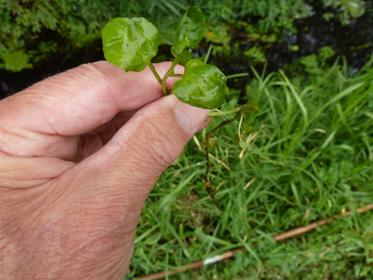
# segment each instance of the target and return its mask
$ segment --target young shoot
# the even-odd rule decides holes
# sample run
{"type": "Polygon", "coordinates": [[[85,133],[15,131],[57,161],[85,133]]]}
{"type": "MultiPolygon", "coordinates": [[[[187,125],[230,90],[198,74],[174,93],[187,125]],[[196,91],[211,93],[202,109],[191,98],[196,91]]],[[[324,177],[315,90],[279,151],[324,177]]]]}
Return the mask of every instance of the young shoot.
{"type": "MultiPolygon", "coordinates": [[[[204,28],[205,22],[203,13],[198,7],[190,7],[183,16],[176,30],[174,43],[171,48],[171,52],[174,58],[169,68],[163,77],[159,75],[151,61],[157,54],[160,41],[159,31],[153,24],[146,19],[141,17],[129,18],[114,18],[106,24],[102,31],[102,38],[104,55],[106,60],[126,71],[141,71],[148,67],[161,86],[162,92],[165,96],[171,92],[180,100],[194,106],[207,109],[215,109],[209,116],[219,116],[243,113],[247,110],[246,105],[239,107],[227,112],[216,112],[219,107],[226,102],[229,90],[226,84],[227,80],[233,78],[246,77],[247,73],[234,74],[227,77],[218,67],[207,63],[208,58],[212,48],[211,46],[204,60],[192,58],[191,50],[198,46],[204,35],[204,28]],[[168,92],[166,86],[167,80],[171,77],[180,77],[174,84],[172,90],[168,92]],[[178,63],[185,65],[184,74],[177,74],[173,71],[178,63]]],[[[208,146],[206,143],[206,159],[207,163],[206,178],[206,183],[208,183],[209,160],[208,146]]],[[[224,121],[213,130],[213,132],[229,122],[224,121]]],[[[207,143],[211,134],[206,139],[207,143]]]]}
{"type": "Polygon", "coordinates": [[[172,64],[164,76],[160,77],[151,61],[157,54],[160,41],[159,31],[153,24],[146,19],[141,17],[129,18],[114,18],[106,24],[102,31],[102,36],[104,55],[106,60],[126,71],[142,71],[148,66],[161,86],[164,95],[168,94],[166,87],[167,79],[171,77],[181,77],[175,83],[172,90],[176,97],[182,101],[191,105],[208,109],[214,109],[218,108],[225,102],[228,91],[226,84],[227,78],[223,72],[217,67],[200,60],[191,57],[191,49],[196,48],[203,38],[205,21],[202,11],[196,7],[190,7],[183,16],[176,30],[174,43],[171,48],[171,52],[174,57],[172,64]],[[185,70],[184,74],[175,74],[174,69],[179,62],[185,65],[185,70]]]}

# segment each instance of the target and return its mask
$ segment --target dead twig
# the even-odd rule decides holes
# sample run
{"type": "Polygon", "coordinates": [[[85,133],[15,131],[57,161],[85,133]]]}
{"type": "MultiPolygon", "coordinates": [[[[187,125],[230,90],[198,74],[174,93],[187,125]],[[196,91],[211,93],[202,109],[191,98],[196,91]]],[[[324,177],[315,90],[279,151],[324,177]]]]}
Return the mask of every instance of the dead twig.
{"type": "MultiPolygon", "coordinates": [[[[239,247],[239,248],[222,253],[222,254],[207,258],[204,260],[194,262],[168,271],[164,271],[148,275],[140,276],[135,278],[135,280],[153,280],[160,279],[180,273],[201,268],[205,266],[225,260],[234,257],[237,253],[246,251],[246,247],[239,247]]],[[[273,239],[278,242],[284,241],[312,231],[318,227],[328,224],[339,218],[347,217],[352,215],[355,212],[360,214],[366,212],[373,210],[373,204],[369,204],[353,211],[349,211],[333,217],[326,219],[314,222],[306,226],[296,228],[279,234],[274,236],[273,239]]]]}

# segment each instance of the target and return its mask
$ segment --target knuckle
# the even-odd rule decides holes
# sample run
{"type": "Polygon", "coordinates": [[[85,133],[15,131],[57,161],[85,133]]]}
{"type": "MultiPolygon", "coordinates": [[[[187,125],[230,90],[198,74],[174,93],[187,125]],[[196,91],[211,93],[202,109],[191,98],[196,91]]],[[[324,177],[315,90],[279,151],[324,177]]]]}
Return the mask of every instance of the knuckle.
{"type": "Polygon", "coordinates": [[[141,121],[141,127],[139,130],[143,135],[137,138],[142,140],[137,146],[142,150],[143,159],[148,158],[150,162],[148,164],[156,165],[162,168],[162,169],[168,166],[174,162],[182,151],[186,140],[185,134],[177,126],[170,113],[160,113],[156,115],[145,115],[141,121]]]}

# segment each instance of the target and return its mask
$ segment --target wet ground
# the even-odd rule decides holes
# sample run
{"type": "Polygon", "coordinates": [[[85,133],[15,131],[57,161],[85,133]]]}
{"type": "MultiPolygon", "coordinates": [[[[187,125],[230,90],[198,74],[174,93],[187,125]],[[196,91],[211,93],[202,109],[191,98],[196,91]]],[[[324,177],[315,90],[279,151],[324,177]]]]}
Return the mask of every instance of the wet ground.
{"type": "MultiPolygon", "coordinates": [[[[349,66],[355,69],[361,68],[369,59],[373,52],[373,2],[372,2],[365,15],[353,21],[347,27],[335,20],[327,22],[323,20],[322,15],[317,13],[313,16],[296,22],[297,34],[293,34],[287,33],[283,34],[283,41],[275,44],[266,50],[267,65],[266,70],[268,73],[274,71],[300,58],[314,53],[323,46],[331,46],[337,54],[345,57],[349,66]],[[295,45],[299,46],[299,51],[293,51],[291,47],[295,45]]],[[[227,74],[243,72],[250,72],[250,66],[245,59],[242,52],[234,56],[226,57],[222,56],[213,58],[215,64],[219,65],[227,74]]],[[[241,36],[232,39],[234,40],[241,40],[240,46],[243,51],[253,46],[253,43],[241,36]]],[[[234,86],[243,89],[248,81],[243,80],[236,80],[234,86]]],[[[256,66],[261,70],[263,66],[256,66]]]]}
{"type": "MultiPolygon", "coordinates": [[[[313,53],[318,49],[324,46],[330,46],[340,55],[345,56],[350,66],[354,68],[359,68],[368,60],[373,51],[373,5],[370,4],[365,15],[353,21],[347,26],[341,25],[338,21],[334,20],[327,22],[322,19],[322,15],[316,13],[314,16],[300,20],[296,22],[297,34],[283,33],[283,41],[275,44],[266,49],[266,53],[268,64],[267,71],[273,71],[285,65],[293,62],[300,57],[313,53]],[[295,51],[290,47],[298,44],[299,50],[295,51]]],[[[81,50],[67,58],[63,54],[55,56],[40,67],[15,73],[0,70],[0,98],[5,97],[26,87],[46,77],[78,65],[85,62],[95,61],[103,58],[99,41],[81,50]]],[[[234,55],[212,57],[210,61],[217,64],[227,74],[249,71],[249,65],[248,61],[244,59],[243,53],[238,52],[234,55]]],[[[243,51],[251,47],[252,43],[249,39],[242,36],[242,32],[235,32],[233,31],[233,41],[239,42],[240,48],[243,51]]],[[[235,81],[234,87],[243,89],[247,81],[242,80],[240,81],[235,81]]]]}

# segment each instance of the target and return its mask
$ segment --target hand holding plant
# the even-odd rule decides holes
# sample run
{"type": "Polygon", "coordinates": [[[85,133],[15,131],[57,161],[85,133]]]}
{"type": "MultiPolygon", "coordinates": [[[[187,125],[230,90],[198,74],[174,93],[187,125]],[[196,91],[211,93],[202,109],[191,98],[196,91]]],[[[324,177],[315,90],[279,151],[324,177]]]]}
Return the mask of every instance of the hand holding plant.
{"type": "Polygon", "coordinates": [[[165,75],[161,78],[150,61],[157,54],[159,42],[159,34],[157,29],[154,25],[144,18],[116,18],[112,20],[106,25],[102,31],[102,35],[105,58],[110,62],[126,71],[142,71],[148,65],[158,82],[162,85],[162,91],[164,95],[169,94],[166,89],[165,85],[168,78],[175,76],[174,67],[179,63],[185,63],[185,71],[180,80],[176,82],[172,90],[176,97],[184,102],[197,107],[212,109],[217,108],[224,103],[228,89],[226,85],[227,77],[215,66],[204,63],[200,60],[191,58],[191,49],[197,47],[204,35],[204,19],[203,14],[199,8],[191,7],[185,13],[176,31],[175,41],[171,49],[174,60],[165,75]]]}
{"type": "MultiPolygon", "coordinates": [[[[204,17],[202,11],[196,7],[191,7],[186,12],[182,18],[176,30],[175,39],[171,49],[174,60],[164,76],[162,78],[154,68],[151,60],[157,53],[159,42],[159,34],[156,27],[150,22],[144,18],[116,18],[107,23],[102,32],[103,47],[106,60],[126,71],[142,71],[148,65],[157,81],[161,84],[162,92],[165,95],[169,94],[165,86],[169,77],[180,77],[180,80],[176,81],[172,89],[172,91],[178,99],[185,103],[198,107],[208,109],[216,109],[226,102],[227,94],[229,90],[226,84],[227,78],[224,74],[218,67],[206,63],[208,57],[203,61],[199,59],[192,58],[191,49],[197,47],[204,35],[204,17]],[[174,69],[179,62],[185,64],[185,70],[184,74],[175,74],[174,69]]],[[[209,116],[215,116],[232,114],[236,114],[232,119],[224,121],[213,130],[214,131],[229,123],[233,120],[240,114],[248,110],[248,103],[229,112],[214,113],[209,116]]],[[[210,132],[205,139],[206,141],[205,147],[206,167],[205,177],[206,185],[210,187],[209,174],[209,139],[212,132],[210,132]]],[[[240,74],[231,76],[239,78],[240,74]]],[[[245,77],[247,73],[243,73],[245,77]]]]}
{"type": "MultiPolygon", "coordinates": [[[[12,280],[25,279],[122,279],[128,268],[138,219],[148,193],[160,174],[178,157],[193,134],[205,126],[207,111],[181,102],[172,95],[162,98],[161,88],[148,69],[138,73],[125,73],[109,63],[103,61],[83,65],[47,79],[1,101],[0,108],[0,278],[12,280]]],[[[158,73],[164,75],[171,63],[154,64],[158,73]]],[[[168,79],[166,88],[170,88],[175,79],[168,79]]]]}

